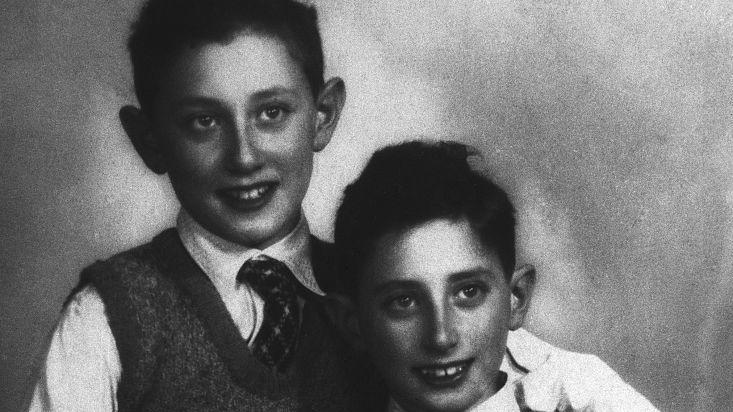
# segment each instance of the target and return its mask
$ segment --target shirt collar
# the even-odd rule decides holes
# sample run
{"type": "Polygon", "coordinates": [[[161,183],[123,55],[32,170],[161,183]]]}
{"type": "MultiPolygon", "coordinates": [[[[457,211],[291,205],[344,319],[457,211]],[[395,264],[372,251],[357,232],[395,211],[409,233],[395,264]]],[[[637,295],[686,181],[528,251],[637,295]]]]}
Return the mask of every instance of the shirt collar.
{"type": "Polygon", "coordinates": [[[511,349],[511,354],[516,362],[522,367],[530,371],[537,369],[548,360],[551,355],[556,349],[551,345],[545,342],[523,328],[508,332],[507,347],[511,349]]]}
{"type": "Polygon", "coordinates": [[[295,228],[287,235],[283,239],[263,250],[247,247],[221,238],[205,229],[188,214],[185,210],[181,208],[177,220],[177,229],[183,245],[203,271],[210,277],[215,284],[225,284],[236,287],[236,277],[242,265],[248,260],[259,255],[266,255],[282,262],[291,270],[297,280],[305,287],[314,293],[321,296],[325,295],[315,280],[311,259],[311,243],[309,226],[303,214],[295,228]]]}

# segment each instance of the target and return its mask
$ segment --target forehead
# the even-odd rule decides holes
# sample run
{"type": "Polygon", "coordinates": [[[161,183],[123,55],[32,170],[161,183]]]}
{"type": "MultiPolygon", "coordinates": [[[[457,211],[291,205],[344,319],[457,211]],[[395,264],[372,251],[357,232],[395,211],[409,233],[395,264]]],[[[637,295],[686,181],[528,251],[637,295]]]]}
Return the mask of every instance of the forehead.
{"type": "Polygon", "coordinates": [[[398,233],[386,235],[379,239],[367,268],[367,275],[363,277],[362,284],[368,287],[395,280],[416,281],[422,283],[444,282],[452,275],[459,273],[482,271],[492,274],[496,278],[503,278],[502,269],[498,258],[495,253],[483,245],[468,222],[464,220],[456,221],[445,219],[431,221],[398,233]]]}
{"type": "Polygon", "coordinates": [[[185,49],[174,58],[161,81],[161,92],[169,98],[184,95],[231,97],[241,97],[264,90],[282,88],[298,91],[308,91],[308,83],[301,67],[289,52],[286,43],[278,37],[254,32],[242,32],[226,43],[208,43],[195,47],[185,49]]]}

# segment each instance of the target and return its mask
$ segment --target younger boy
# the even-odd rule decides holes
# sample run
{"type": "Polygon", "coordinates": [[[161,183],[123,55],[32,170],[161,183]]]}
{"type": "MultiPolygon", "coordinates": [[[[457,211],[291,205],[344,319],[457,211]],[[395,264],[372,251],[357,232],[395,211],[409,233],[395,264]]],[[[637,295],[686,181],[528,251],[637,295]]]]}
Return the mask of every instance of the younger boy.
{"type": "Polygon", "coordinates": [[[571,353],[554,348],[520,329],[528,308],[534,282],[534,270],[528,266],[515,267],[515,221],[513,207],[505,192],[489,180],[474,172],[467,163],[468,147],[456,143],[409,142],[377,151],[360,177],[348,187],[337,215],[335,237],[337,264],[346,296],[341,297],[339,321],[351,341],[368,352],[390,391],[388,411],[546,411],[599,410],[636,411],[655,410],[652,405],[621,380],[608,366],[594,356],[571,353]]]}
{"type": "Polygon", "coordinates": [[[323,57],[315,9],[291,0],[151,0],[145,3],[128,43],[140,107],[126,106],[120,112],[121,123],[147,166],[156,173],[166,173],[182,206],[176,228],[164,231],[151,242],[88,267],[67,303],[53,336],[30,410],[357,410],[363,405],[349,388],[339,344],[325,318],[322,303],[331,264],[327,245],[311,236],[300,207],[311,177],[313,153],[322,150],[331,138],[345,99],[344,83],[338,78],[323,80],[323,57]]]}

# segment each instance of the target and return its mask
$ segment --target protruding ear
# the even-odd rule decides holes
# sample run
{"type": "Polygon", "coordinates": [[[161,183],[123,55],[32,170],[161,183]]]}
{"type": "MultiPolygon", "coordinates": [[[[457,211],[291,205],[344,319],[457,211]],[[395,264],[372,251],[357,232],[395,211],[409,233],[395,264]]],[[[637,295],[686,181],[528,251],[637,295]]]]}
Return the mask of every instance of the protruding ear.
{"type": "Polygon", "coordinates": [[[328,296],[328,311],[336,327],[340,333],[352,347],[359,351],[365,351],[366,349],[360,330],[356,309],[356,304],[353,299],[343,294],[337,293],[330,293],[328,296]]]}
{"type": "Polygon", "coordinates": [[[343,106],[344,106],[346,95],[345,85],[342,79],[337,76],[328,80],[323,87],[316,101],[317,112],[316,125],[316,133],[313,145],[313,151],[318,152],[324,149],[330,141],[333,133],[338,123],[343,106]]]}
{"type": "Polygon", "coordinates": [[[162,150],[161,149],[162,145],[156,138],[153,132],[151,123],[141,109],[130,105],[126,105],[120,109],[119,116],[122,126],[132,143],[137,152],[149,169],[158,174],[164,174],[167,170],[162,150]]]}
{"type": "Polygon", "coordinates": [[[523,265],[515,270],[510,283],[511,295],[511,301],[510,330],[517,330],[522,326],[525,317],[529,308],[534,287],[536,275],[533,265],[523,265]]]}

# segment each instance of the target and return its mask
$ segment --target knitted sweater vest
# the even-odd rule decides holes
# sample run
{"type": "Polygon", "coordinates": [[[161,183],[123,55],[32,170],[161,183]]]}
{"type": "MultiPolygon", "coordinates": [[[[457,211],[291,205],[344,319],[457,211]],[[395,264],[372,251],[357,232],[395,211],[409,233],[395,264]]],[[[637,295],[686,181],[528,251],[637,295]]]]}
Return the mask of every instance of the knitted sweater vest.
{"type": "MultiPolygon", "coordinates": [[[[122,369],[117,395],[119,411],[209,411],[361,411],[382,409],[384,397],[358,357],[351,355],[328,322],[323,310],[322,298],[306,293],[298,344],[292,364],[285,373],[276,373],[252,356],[213,285],[188,254],[173,228],[160,234],[151,242],[92,265],[83,271],[78,289],[90,284],[95,287],[105,304],[108,320],[118,348],[122,369]]],[[[312,256],[314,271],[326,277],[325,283],[333,279],[325,245],[316,239],[312,256]]]]}

